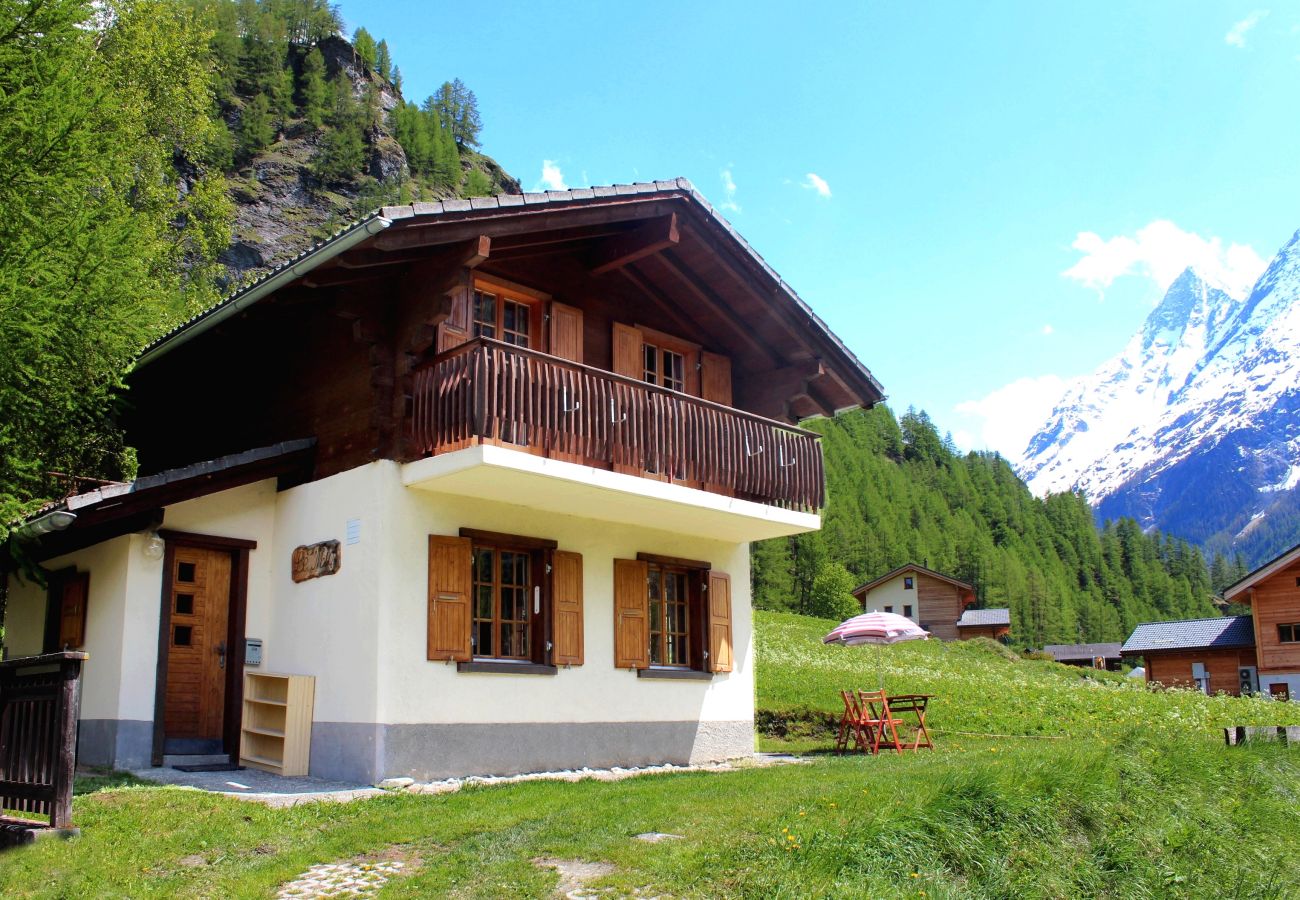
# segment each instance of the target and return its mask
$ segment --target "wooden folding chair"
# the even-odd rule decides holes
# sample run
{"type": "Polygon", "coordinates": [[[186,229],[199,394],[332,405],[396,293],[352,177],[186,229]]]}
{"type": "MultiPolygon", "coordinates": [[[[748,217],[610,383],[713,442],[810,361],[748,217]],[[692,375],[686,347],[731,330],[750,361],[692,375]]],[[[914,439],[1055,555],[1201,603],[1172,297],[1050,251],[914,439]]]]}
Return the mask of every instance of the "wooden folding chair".
{"type": "Polygon", "coordinates": [[[902,749],[897,730],[897,725],[903,724],[902,720],[895,717],[891,712],[888,699],[884,690],[870,691],[858,690],[857,695],[863,720],[864,730],[869,730],[871,735],[871,752],[876,755],[883,745],[886,749],[892,748],[901,755],[902,749]],[[884,741],[886,727],[892,737],[892,741],[884,741]]]}
{"type": "Polygon", "coordinates": [[[870,745],[872,738],[867,732],[863,709],[855,692],[849,691],[840,691],[845,708],[835,744],[835,753],[844,754],[849,748],[851,742],[855,751],[865,752],[870,745]]]}

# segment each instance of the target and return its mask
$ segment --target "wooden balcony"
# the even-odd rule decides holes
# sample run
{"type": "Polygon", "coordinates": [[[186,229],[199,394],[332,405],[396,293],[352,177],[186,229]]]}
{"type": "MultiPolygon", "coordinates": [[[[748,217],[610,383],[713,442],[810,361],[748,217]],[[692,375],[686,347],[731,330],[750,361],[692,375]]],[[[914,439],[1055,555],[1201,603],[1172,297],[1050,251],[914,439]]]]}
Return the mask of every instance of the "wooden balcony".
{"type": "Polygon", "coordinates": [[[796,511],[817,512],[825,503],[823,462],[818,434],[651,384],[497,341],[479,338],[443,353],[416,369],[411,427],[419,453],[435,456],[483,443],[512,447],[540,456],[651,478],[796,511]]]}

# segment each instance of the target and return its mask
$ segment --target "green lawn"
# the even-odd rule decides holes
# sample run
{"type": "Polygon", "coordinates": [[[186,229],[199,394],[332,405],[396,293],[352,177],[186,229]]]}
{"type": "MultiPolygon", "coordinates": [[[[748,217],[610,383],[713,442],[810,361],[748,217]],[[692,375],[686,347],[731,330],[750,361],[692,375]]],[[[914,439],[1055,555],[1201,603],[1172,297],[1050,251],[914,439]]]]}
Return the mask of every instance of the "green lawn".
{"type": "MultiPolygon", "coordinates": [[[[1300,897],[1300,751],[1274,746],[1225,749],[1208,725],[1291,710],[1177,694],[1151,694],[1109,678],[1092,685],[1052,664],[1012,662],[988,647],[888,647],[891,685],[939,693],[932,719],[946,730],[1075,734],[1069,740],[999,740],[946,733],[935,753],[843,759],[821,756],[813,764],[741,771],[648,776],[616,783],[530,783],[464,790],[443,796],[398,795],[344,805],[314,804],[283,810],[171,788],[142,787],[107,779],[83,781],[75,812],[83,837],[0,856],[0,897],[264,897],[315,863],[389,855],[407,860],[406,874],[387,885],[382,896],[547,897],[558,877],[531,862],[539,856],[613,862],[617,872],[597,884],[619,893],[687,897],[1300,897]],[[1012,687],[994,712],[981,710],[989,683],[1008,678],[1012,687]],[[1136,730],[1115,712],[1137,703],[1156,724],[1136,730]],[[682,834],[686,839],[649,845],[631,838],[646,830],[682,834]]],[[[759,621],[760,704],[770,710],[834,710],[834,687],[874,672],[869,649],[803,647],[803,638],[824,631],[825,622],[763,614],[759,621]]]]}

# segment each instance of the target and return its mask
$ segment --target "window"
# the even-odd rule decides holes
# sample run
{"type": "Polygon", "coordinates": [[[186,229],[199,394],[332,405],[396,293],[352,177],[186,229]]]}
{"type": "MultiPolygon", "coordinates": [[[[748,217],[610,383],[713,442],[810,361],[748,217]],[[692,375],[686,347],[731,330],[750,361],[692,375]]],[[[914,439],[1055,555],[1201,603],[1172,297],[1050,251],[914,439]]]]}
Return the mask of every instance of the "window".
{"type": "Polygon", "coordinates": [[[638,670],[639,677],[707,679],[710,673],[733,671],[730,579],[726,574],[710,570],[708,562],[641,554],[634,560],[614,560],[615,668],[638,670]]]}
{"type": "Polygon", "coordinates": [[[894,609],[893,605],[885,605],[883,608],[883,612],[892,614],[894,609]]]}
{"type": "Polygon", "coordinates": [[[1278,638],[1280,643],[1295,643],[1300,642],[1300,623],[1292,623],[1288,624],[1278,624],[1278,638]]]}
{"type": "Polygon", "coordinates": [[[903,610],[903,616],[910,618],[913,616],[913,606],[909,604],[910,605],[904,605],[903,610]]]}
{"type": "Polygon", "coordinates": [[[904,577],[904,590],[914,590],[914,579],[911,577],[904,577]]]}
{"type": "Polygon", "coordinates": [[[583,665],[582,555],[557,549],[555,541],[463,529],[458,537],[429,535],[427,659],[457,661],[459,670],[554,674],[556,666],[583,665]]]}
{"type": "Polygon", "coordinates": [[[682,353],[646,342],[643,347],[644,363],[644,381],[680,392],[686,391],[685,368],[685,357],[682,353]]]}
{"type": "MultiPolygon", "coordinates": [[[[688,666],[690,658],[691,634],[689,610],[691,606],[691,571],[684,568],[650,564],[648,571],[648,585],[650,644],[650,661],[652,665],[677,666],[688,666]]],[[[699,572],[694,579],[699,582],[699,572]]]]}
{"type": "Polygon", "coordinates": [[[474,612],[472,642],[475,656],[500,659],[532,660],[534,656],[533,637],[533,618],[540,615],[540,590],[534,598],[533,581],[534,560],[532,553],[496,547],[474,545],[473,550],[473,570],[474,612]]]}
{"type": "Polygon", "coordinates": [[[522,297],[511,297],[499,290],[487,290],[477,286],[473,294],[472,315],[472,336],[494,339],[525,348],[533,346],[533,305],[522,297]]]}

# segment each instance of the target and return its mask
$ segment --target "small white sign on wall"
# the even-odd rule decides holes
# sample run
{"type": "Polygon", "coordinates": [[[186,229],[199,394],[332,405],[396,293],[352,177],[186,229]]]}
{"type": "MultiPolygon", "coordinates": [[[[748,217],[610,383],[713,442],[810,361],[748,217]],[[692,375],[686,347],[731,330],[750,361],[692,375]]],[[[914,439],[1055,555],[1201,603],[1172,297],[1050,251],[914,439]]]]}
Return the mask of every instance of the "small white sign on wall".
{"type": "Polygon", "coordinates": [[[346,521],[345,537],[347,545],[354,545],[360,543],[361,535],[361,519],[350,519],[346,521]]]}

